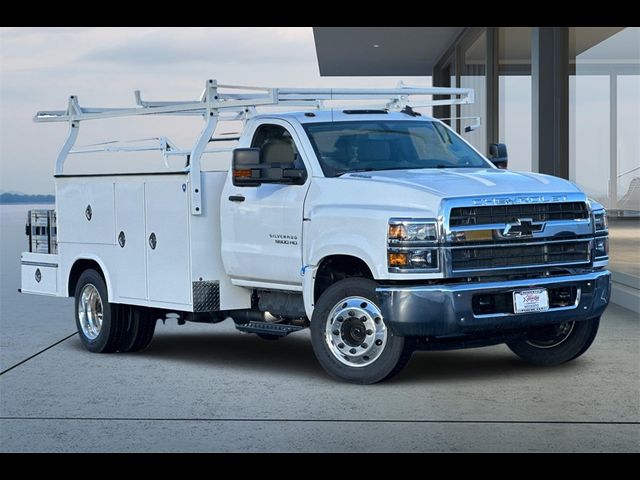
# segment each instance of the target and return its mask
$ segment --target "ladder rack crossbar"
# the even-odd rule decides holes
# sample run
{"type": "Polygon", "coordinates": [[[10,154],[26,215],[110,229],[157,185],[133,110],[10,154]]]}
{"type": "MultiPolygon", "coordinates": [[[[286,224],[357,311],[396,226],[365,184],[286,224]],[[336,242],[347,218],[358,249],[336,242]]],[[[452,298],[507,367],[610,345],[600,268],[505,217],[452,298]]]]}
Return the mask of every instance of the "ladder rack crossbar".
{"type": "MultiPolygon", "coordinates": [[[[395,88],[274,88],[218,84],[216,80],[208,79],[198,100],[188,101],[165,100],[159,101],[144,100],[139,90],[134,91],[136,107],[122,108],[104,107],[81,107],[76,96],[70,96],[66,110],[50,110],[36,112],[34,122],[66,122],[70,125],[68,135],[56,159],[55,175],[63,174],[65,160],[71,154],[98,152],[134,152],[160,150],[168,168],[168,156],[180,155],[188,158],[185,168],[190,176],[191,215],[201,215],[203,207],[201,193],[201,158],[203,154],[231,150],[224,148],[207,148],[220,121],[245,121],[257,113],[257,107],[297,107],[318,109],[323,108],[326,101],[372,100],[383,102],[383,108],[390,110],[399,110],[409,105],[410,96],[414,107],[469,104],[474,103],[474,90],[465,88],[419,87],[400,84],[395,88]],[[90,145],[74,149],[81,122],[89,120],[152,115],[196,115],[204,118],[205,124],[193,147],[189,150],[180,150],[165,137],[144,140],[158,140],[158,145],[125,145],[112,142],[90,145]],[[419,100],[425,96],[439,96],[437,98],[419,100]]],[[[341,109],[381,108],[361,105],[349,107],[340,104],[341,109]]]]}
{"type": "Polygon", "coordinates": [[[65,110],[38,111],[34,118],[35,122],[52,122],[79,121],[145,115],[202,115],[211,114],[216,115],[227,112],[237,112],[248,114],[251,110],[261,106],[302,107],[322,108],[322,101],[371,100],[386,100],[387,105],[392,106],[407,105],[410,96],[422,96],[433,95],[448,96],[452,98],[418,102],[422,106],[451,105],[473,103],[473,90],[465,88],[423,87],[413,87],[403,86],[395,88],[368,89],[346,88],[271,88],[212,84],[216,85],[213,97],[206,89],[198,101],[144,101],[139,91],[135,91],[136,107],[132,108],[94,107],[80,107],[75,96],[70,97],[69,107],[65,110]],[[217,92],[219,88],[242,90],[262,90],[264,93],[233,93],[217,92]]]}

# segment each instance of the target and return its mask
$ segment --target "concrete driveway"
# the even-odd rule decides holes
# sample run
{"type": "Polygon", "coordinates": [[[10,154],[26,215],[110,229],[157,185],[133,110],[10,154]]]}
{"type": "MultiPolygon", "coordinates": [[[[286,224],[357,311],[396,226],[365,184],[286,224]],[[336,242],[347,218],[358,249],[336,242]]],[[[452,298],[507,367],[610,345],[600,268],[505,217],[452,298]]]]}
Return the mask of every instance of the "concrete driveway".
{"type": "Polygon", "coordinates": [[[97,355],[86,352],[74,332],[72,301],[20,295],[3,295],[1,334],[0,420],[0,449],[5,452],[40,451],[156,451],[179,452],[206,451],[366,451],[636,451],[640,450],[640,322],[634,313],[612,305],[602,322],[600,334],[591,350],[576,362],[550,369],[526,366],[504,346],[463,351],[417,353],[405,371],[387,383],[371,386],[357,386],[336,382],[327,377],[314,359],[307,332],[270,342],[236,332],[231,322],[218,325],[159,325],[151,348],[138,354],[97,355]],[[22,313],[8,318],[7,311],[22,313]],[[11,368],[47,347],[43,352],[11,368]]]}

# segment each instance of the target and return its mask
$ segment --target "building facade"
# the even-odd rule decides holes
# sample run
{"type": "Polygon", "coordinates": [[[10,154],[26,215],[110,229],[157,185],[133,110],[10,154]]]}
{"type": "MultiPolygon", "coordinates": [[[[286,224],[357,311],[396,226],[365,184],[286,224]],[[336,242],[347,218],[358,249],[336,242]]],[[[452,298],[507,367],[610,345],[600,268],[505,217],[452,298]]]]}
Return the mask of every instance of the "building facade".
{"type": "Polygon", "coordinates": [[[328,76],[431,76],[433,86],[469,87],[475,89],[476,101],[473,105],[434,107],[432,115],[445,120],[483,153],[491,143],[506,143],[509,151],[509,169],[545,173],[572,180],[591,197],[606,206],[610,211],[611,269],[614,273],[614,302],[640,312],[640,130],[640,27],[315,27],[314,31],[320,74],[328,76]],[[465,127],[476,123],[479,116],[481,127],[466,133],[465,127]]]}

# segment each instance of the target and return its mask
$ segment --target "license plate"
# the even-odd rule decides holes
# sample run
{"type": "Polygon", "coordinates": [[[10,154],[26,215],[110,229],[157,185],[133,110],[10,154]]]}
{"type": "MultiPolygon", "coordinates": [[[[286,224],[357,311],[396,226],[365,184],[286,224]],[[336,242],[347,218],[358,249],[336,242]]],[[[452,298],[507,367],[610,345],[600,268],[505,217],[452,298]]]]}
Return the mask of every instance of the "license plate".
{"type": "Polygon", "coordinates": [[[547,311],[549,308],[548,293],[546,289],[532,289],[530,290],[514,291],[513,296],[514,312],[517,313],[538,312],[547,311]]]}

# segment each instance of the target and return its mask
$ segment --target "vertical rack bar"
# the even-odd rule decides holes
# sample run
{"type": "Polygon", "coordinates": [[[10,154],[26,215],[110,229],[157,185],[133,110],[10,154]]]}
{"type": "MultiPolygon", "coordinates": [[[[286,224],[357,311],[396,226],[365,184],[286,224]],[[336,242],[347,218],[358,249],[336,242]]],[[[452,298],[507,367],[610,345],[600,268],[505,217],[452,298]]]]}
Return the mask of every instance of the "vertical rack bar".
{"type": "Polygon", "coordinates": [[[201,186],[201,157],[209,142],[216,128],[218,120],[218,111],[214,108],[214,104],[218,104],[217,81],[209,79],[206,85],[205,101],[207,106],[205,114],[205,125],[199,137],[190,154],[190,177],[191,211],[192,215],[202,215],[201,186]]]}
{"type": "Polygon", "coordinates": [[[77,96],[69,96],[69,102],[67,111],[67,115],[69,115],[69,131],[66,139],[58,155],[56,160],[54,174],[59,175],[63,173],[65,161],[70,151],[73,147],[76,141],[79,132],[80,122],[79,120],[74,120],[74,115],[78,115],[81,114],[81,110],[79,106],[77,96]]]}

